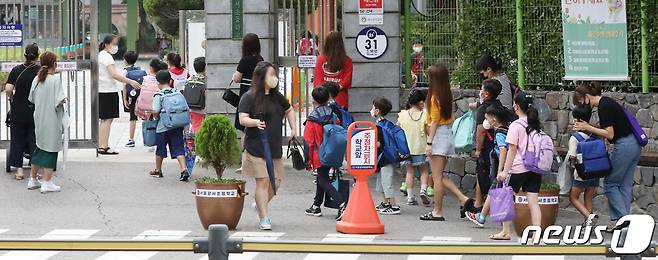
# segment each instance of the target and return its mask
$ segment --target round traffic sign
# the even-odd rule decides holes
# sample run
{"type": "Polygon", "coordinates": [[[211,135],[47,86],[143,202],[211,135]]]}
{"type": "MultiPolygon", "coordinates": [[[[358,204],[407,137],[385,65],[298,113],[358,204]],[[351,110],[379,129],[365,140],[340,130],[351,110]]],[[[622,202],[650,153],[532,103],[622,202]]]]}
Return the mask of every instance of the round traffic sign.
{"type": "Polygon", "coordinates": [[[357,50],[361,56],[367,59],[375,59],[379,58],[384,55],[387,49],[388,45],[388,38],[384,32],[384,31],[377,27],[366,27],[361,30],[358,34],[355,41],[357,50]]]}

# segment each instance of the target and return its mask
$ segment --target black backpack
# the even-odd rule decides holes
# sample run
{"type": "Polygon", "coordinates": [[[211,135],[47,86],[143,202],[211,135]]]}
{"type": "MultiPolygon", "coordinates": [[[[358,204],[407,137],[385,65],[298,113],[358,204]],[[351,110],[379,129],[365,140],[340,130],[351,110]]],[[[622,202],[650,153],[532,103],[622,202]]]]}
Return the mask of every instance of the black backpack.
{"type": "Polygon", "coordinates": [[[188,105],[190,109],[199,110],[204,110],[206,106],[206,94],[205,77],[197,75],[193,77],[190,81],[187,82],[184,89],[183,94],[188,105]]]}

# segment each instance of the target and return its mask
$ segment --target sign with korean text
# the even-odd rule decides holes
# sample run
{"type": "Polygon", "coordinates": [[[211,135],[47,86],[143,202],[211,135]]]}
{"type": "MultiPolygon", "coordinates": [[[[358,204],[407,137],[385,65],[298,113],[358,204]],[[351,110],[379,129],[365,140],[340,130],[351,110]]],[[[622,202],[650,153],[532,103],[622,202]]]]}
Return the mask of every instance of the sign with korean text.
{"type": "Polygon", "coordinates": [[[564,47],[565,80],[600,80],[609,81],[628,80],[627,28],[626,19],[626,0],[562,0],[563,43],[564,47]]]}
{"type": "Polygon", "coordinates": [[[299,55],[298,58],[298,67],[301,68],[315,68],[315,67],[317,60],[317,56],[313,55],[299,55]]]}
{"type": "Polygon", "coordinates": [[[351,165],[350,166],[351,169],[374,169],[377,158],[377,154],[376,147],[377,140],[375,138],[375,130],[364,130],[356,131],[356,130],[352,132],[352,136],[350,140],[350,144],[351,151],[349,151],[350,161],[351,165]]]}
{"type": "Polygon", "coordinates": [[[220,198],[233,198],[238,197],[238,192],[236,189],[230,190],[214,190],[200,189],[196,189],[195,195],[198,197],[220,198]]]}
{"type": "Polygon", "coordinates": [[[244,32],[244,27],[243,0],[231,0],[231,24],[232,40],[238,40],[242,39],[244,32]]]}
{"type": "Polygon", "coordinates": [[[359,0],[359,25],[383,25],[383,17],[384,13],[383,6],[383,0],[359,0]]]}
{"type": "MultiPolygon", "coordinates": [[[[58,62],[60,61],[56,62],[56,70],[59,71],[76,71],[77,69],[77,63],[75,62],[58,62]]],[[[11,72],[11,70],[15,67],[24,63],[25,62],[2,62],[0,65],[0,72],[11,72]]]]}
{"type": "Polygon", "coordinates": [[[22,24],[0,24],[0,46],[22,46],[22,24]]]}
{"type": "Polygon", "coordinates": [[[375,59],[379,58],[384,55],[387,49],[388,45],[388,39],[385,33],[382,29],[375,27],[366,27],[361,30],[358,34],[355,40],[356,44],[356,48],[359,54],[363,57],[367,59],[375,59]]]}

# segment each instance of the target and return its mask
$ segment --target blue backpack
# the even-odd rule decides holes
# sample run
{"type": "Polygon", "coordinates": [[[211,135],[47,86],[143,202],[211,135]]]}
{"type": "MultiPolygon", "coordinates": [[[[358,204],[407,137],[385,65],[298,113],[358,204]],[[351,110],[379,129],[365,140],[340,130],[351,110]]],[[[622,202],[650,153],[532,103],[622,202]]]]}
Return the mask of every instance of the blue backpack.
{"type": "Polygon", "coordinates": [[[161,103],[160,122],[165,128],[169,129],[173,129],[188,126],[191,122],[190,114],[189,108],[183,95],[176,89],[167,90],[163,93],[156,93],[156,96],[161,96],[161,103]]]}
{"type": "Polygon", "coordinates": [[[383,139],[384,143],[382,144],[380,156],[383,160],[382,162],[389,163],[396,163],[405,160],[410,157],[410,151],[407,143],[406,136],[403,129],[399,126],[395,124],[390,121],[384,119],[377,122],[377,125],[381,127],[382,131],[383,139]]]}
{"type": "Polygon", "coordinates": [[[330,105],[340,112],[341,118],[341,126],[346,129],[355,121],[352,115],[343,107],[337,104],[330,105]]]}
{"type": "MultiPolygon", "coordinates": [[[[124,68],[126,71],[126,78],[136,81],[140,84],[144,83],[143,82],[143,77],[147,75],[146,71],[143,70],[139,67],[138,67],[133,66],[124,68]]],[[[133,88],[130,84],[126,84],[126,88],[127,92],[126,94],[128,94],[133,98],[139,95],[139,90],[136,90],[136,94],[135,95],[130,95],[132,91],[134,89],[133,88]]]]}
{"type": "Polygon", "coordinates": [[[578,141],[577,150],[577,154],[582,157],[582,163],[578,162],[575,167],[578,175],[580,177],[584,180],[601,178],[607,176],[611,170],[611,165],[604,140],[590,136],[587,139],[577,132],[572,134],[578,141]]]}
{"type": "Polygon", "coordinates": [[[347,147],[347,130],[340,125],[336,124],[327,124],[323,126],[323,139],[318,152],[319,153],[320,161],[322,166],[333,167],[337,168],[342,167],[343,160],[344,160],[347,147]]]}

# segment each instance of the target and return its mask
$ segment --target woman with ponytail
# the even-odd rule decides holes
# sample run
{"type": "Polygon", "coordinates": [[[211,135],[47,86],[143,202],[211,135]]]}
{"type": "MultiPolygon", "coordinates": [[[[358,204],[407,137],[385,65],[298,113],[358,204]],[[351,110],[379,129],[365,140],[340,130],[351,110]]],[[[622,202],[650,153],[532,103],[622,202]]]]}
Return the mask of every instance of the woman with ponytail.
{"type": "Polygon", "coordinates": [[[591,133],[607,140],[614,145],[610,156],[611,164],[611,171],[609,175],[605,177],[605,192],[608,199],[609,211],[611,221],[615,222],[622,217],[629,214],[632,198],[632,190],[634,173],[640,158],[641,152],[641,148],[636,139],[632,131],[632,127],[621,105],[611,98],[601,96],[601,85],[597,82],[591,82],[580,85],[576,89],[573,96],[573,101],[574,105],[585,104],[593,108],[597,107],[600,127],[596,127],[589,124],[589,122],[579,121],[574,121],[574,131],[582,131],[591,133]]]}
{"type": "Polygon", "coordinates": [[[8,121],[10,126],[11,134],[10,138],[9,165],[17,169],[15,179],[20,180],[24,179],[24,175],[22,167],[24,154],[31,154],[36,147],[34,129],[34,120],[33,116],[34,110],[34,105],[28,101],[28,97],[32,83],[40,68],[38,64],[39,49],[36,43],[25,46],[24,53],[25,63],[17,66],[12,69],[7,80],[4,90],[10,101],[11,112],[8,116],[8,121]]]}
{"type": "Polygon", "coordinates": [[[66,94],[62,87],[59,77],[55,76],[56,62],[56,56],[54,53],[47,51],[40,58],[41,67],[36,78],[33,82],[29,95],[28,100],[34,104],[34,113],[36,140],[36,148],[32,155],[32,161],[31,175],[28,184],[28,190],[32,190],[40,188],[42,193],[60,191],[60,187],[54,184],[52,180],[53,176],[53,171],[56,167],[58,152],[62,150],[64,129],[63,124],[65,113],[63,105],[66,101],[66,94]],[[37,173],[40,168],[43,168],[43,184],[37,180],[37,173]]]}
{"type": "Polygon", "coordinates": [[[118,53],[118,47],[119,37],[110,33],[105,37],[100,45],[100,49],[98,55],[98,90],[99,94],[98,101],[100,123],[99,140],[99,146],[97,149],[97,154],[108,155],[116,155],[118,153],[110,149],[108,144],[111,127],[114,118],[119,118],[119,96],[116,81],[131,85],[136,89],[140,89],[141,85],[136,81],[126,78],[115,65],[115,61],[112,55],[118,53]]]}
{"type": "MultiPolygon", "coordinates": [[[[513,108],[519,118],[510,124],[506,140],[508,146],[508,153],[504,165],[503,171],[497,173],[497,182],[506,182],[507,180],[515,193],[522,191],[526,192],[531,218],[532,225],[539,226],[541,223],[541,212],[539,206],[538,195],[541,185],[541,174],[530,172],[525,166],[523,160],[524,155],[527,148],[529,133],[535,130],[540,131],[541,127],[537,109],[533,105],[534,99],[532,95],[524,93],[520,93],[515,96],[513,108]]],[[[509,234],[500,234],[507,238],[509,238],[509,234]]]]}

